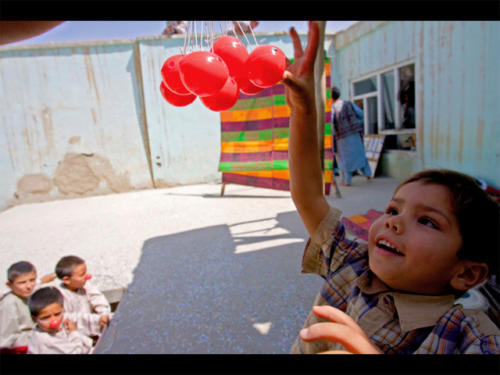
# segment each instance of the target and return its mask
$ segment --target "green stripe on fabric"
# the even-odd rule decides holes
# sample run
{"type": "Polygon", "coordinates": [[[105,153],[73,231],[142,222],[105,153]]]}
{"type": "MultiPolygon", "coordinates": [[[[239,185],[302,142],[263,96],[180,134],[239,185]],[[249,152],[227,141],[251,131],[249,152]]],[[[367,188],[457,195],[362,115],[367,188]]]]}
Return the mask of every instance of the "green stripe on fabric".
{"type": "Polygon", "coordinates": [[[274,105],[277,106],[286,105],[286,102],[285,95],[276,95],[272,98],[274,98],[274,105]]]}
{"type": "Polygon", "coordinates": [[[273,128],[275,129],[256,130],[252,131],[230,132],[221,132],[221,142],[238,142],[259,141],[270,140],[274,139],[289,138],[289,128],[273,128]]]}
{"type": "Polygon", "coordinates": [[[235,131],[237,132],[222,132],[221,135],[221,141],[224,142],[242,142],[246,140],[246,132],[239,132],[235,131]]]}
{"type": "Polygon", "coordinates": [[[289,129],[288,127],[286,128],[276,128],[272,129],[273,131],[273,139],[277,139],[284,138],[288,139],[289,137],[289,129]]]}
{"type": "Polygon", "coordinates": [[[278,138],[288,138],[288,134],[284,132],[277,132],[273,129],[267,129],[263,130],[248,131],[234,132],[221,132],[221,142],[237,142],[260,141],[271,140],[277,137],[275,134],[279,135],[278,138]]]}
{"type": "Polygon", "coordinates": [[[247,110],[251,109],[267,107],[271,107],[273,104],[273,99],[272,95],[267,97],[252,98],[246,99],[242,99],[238,100],[234,106],[230,109],[231,111],[238,110],[247,110]]]}
{"type": "Polygon", "coordinates": [[[330,90],[326,90],[326,95],[327,99],[331,99],[331,88],[330,90]]]}
{"type": "Polygon", "coordinates": [[[288,160],[273,160],[272,163],[272,169],[275,170],[288,170],[288,160]]]}
{"type": "Polygon", "coordinates": [[[325,131],[325,135],[332,135],[332,124],[330,123],[325,123],[324,125],[325,131]]]}
{"type": "Polygon", "coordinates": [[[271,170],[271,161],[261,161],[259,162],[219,162],[219,171],[224,172],[235,172],[254,171],[258,171],[271,170]]]}
{"type": "Polygon", "coordinates": [[[333,168],[333,160],[329,159],[324,159],[324,168],[327,170],[332,170],[333,168]]]}
{"type": "Polygon", "coordinates": [[[219,171],[224,172],[234,172],[253,171],[276,170],[288,170],[288,160],[275,160],[271,161],[249,162],[219,162],[219,171]]]}

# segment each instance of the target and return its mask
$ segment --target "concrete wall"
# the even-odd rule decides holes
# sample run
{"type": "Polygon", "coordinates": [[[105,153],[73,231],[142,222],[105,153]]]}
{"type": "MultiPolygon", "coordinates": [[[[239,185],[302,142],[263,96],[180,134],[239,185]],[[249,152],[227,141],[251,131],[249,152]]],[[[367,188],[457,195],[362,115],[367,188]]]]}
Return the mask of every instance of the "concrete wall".
{"type": "MultiPolygon", "coordinates": [[[[220,115],[205,108],[199,100],[186,107],[174,107],[165,102],[159,92],[161,66],[169,56],[180,53],[184,45],[184,38],[153,37],[122,41],[13,47],[0,47],[0,149],[0,210],[15,204],[127,191],[139,189],[216,181],[221,177],[217,170],[220,152],[220,115]]],[[[257,36],[260,44],[276,44],[288,57],[293,57],[293,47],[288,34],[274,35],[263,34],[257,36]]]]}
{"type": "MultiPolygon", "coordinates": [[[[390,22],[360,22],[337,34],[328,46],[328,53],[332,57],[332,82],[351,97],[350,84],[353,79],[407,61],[415,61],[416,94],[417,150],[412,163],[417,169],[438,167],[458,170],[483,179],[491,185],[500,187],[500,108],[498,104],[500,96],[500,75],[498,67],[500,60],[500,22],[461,21],[433,22],[394,21],[390,22]]],[[[392,159],[397,164],[398,157],[385,158],[386,163],[392,159]]],[[[391,171],[391,166],[384,171],[391,171]]]]}

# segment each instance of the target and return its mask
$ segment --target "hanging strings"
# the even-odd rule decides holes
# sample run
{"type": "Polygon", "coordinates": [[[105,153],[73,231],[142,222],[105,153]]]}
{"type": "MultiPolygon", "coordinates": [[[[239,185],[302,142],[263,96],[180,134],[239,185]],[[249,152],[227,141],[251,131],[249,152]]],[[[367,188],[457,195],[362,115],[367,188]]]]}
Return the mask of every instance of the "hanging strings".
{"type": "MultiPolygon", "coordinates": [[[[216,38],[216,34],[213,21],[200,21],[199,30],[200,28],[200,33],[198,36],[197,27],[197,21],[188,21],[184,38],[184,46],[182,50],[182,54],[190,53],[194,50],[203,50],[204,48],[211,49],[216,38]]],[[[239,27],[249,48],[253,45],[256,47],[260,45],[251,26],[249,26],[253,41],[251,42],[243,30],[242,24],[238,21],[225,21],[225,25],[224,30],[222,21],[219,25],[220,35],[228,35],[230,31],[234,36],[239,39],[239,36],[235,28],[235,24],[239,27]]]]}

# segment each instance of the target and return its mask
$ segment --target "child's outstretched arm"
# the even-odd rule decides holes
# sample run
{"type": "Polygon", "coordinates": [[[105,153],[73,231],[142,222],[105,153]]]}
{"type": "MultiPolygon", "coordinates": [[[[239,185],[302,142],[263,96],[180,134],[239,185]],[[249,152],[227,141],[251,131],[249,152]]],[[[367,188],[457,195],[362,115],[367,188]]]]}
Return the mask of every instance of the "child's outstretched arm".
{"type": "Polygon", "coordinates": [[[305,329],[301,330],[300,335],[301,339],[308,342],[319,340],[324,340],[341,343],[346,349],[346,351],[327,351],[320,354],[383,354],[370,340],[358,324],[349,316],[340,310],[330,306],[314,306],[313,311],[315,315],[321,318],[328,319],[332,323],[316,323],[305,329]]]}
{"type": "Polygon", "coordinates": [[[290,191],[295,205],[310,236],[312,236],[316,228],[329,210],[329,206],[323,194],[323,182],[317,131],[317,120],[315,97],[314,72],[314,65],[319,43],[319,28],[317,22],[309,22],[309,28],[307,46],[303,49],[298,35],[294,28],[289,29],[294,47],[294,63],[288,66],[283,76],[283,82],[285,86],[286,100],[291,110],[290,121],[289,151],[290,191]]]}

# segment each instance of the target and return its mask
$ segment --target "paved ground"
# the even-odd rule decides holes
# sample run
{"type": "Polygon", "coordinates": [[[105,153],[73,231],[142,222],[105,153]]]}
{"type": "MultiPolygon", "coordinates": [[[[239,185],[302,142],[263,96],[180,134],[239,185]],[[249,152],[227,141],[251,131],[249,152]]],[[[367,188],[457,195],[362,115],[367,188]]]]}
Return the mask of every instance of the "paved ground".
{"type": "MultiPolygon", "coordinates": [[[[317,276],[300,274],[300,262],[307,235],[288,193],[228,184],[224,197],[220,197],[221,184],[204,184],[17,206],[0,213],[0,269],[5,270],[14,262],[24,259],[34,262],[40,274],[52,272],[58,259],[64,255],[73,254],[83,257],[94,280],[101,289],[127,287],[109,329],[101,340],[98,352],[105,353],[287,353],[310,308],[322,282],[317,276]]],[[[381,177],[369,182],[355,176],[352,187],[341,187],[342,197],[328,196],[329,203],[342,209],[346,216],[365,212],[371,208],[383,210],[399,180],[381,177]]]]}

